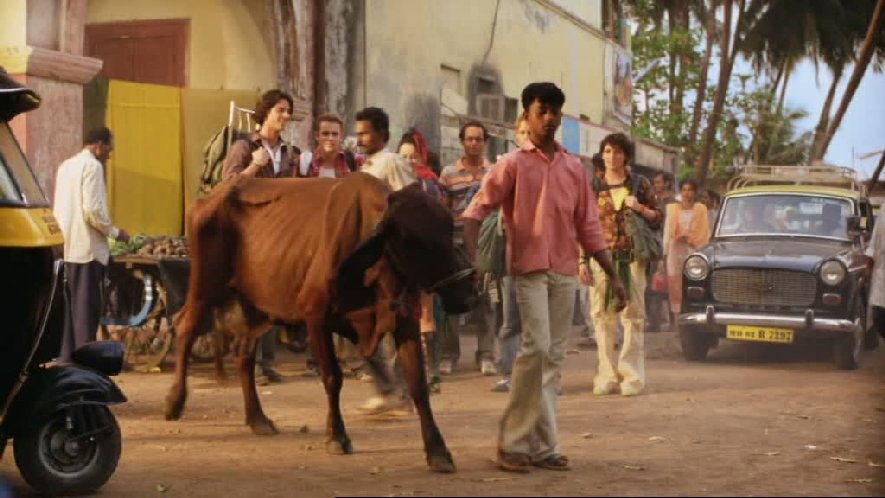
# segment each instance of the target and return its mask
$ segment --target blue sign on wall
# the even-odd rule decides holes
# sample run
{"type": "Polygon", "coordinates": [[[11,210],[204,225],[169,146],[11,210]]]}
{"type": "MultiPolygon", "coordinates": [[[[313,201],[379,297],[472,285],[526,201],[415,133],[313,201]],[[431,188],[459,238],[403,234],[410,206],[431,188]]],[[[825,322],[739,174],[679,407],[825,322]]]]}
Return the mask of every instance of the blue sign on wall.
{"type": "Polygon", "coordinates": [[[574,154],[579,154],[581,150],[580,145],[580,129],[578,121],[572,118],[564,116],[562,119],[562,144],[569,153],[574,154]]]}

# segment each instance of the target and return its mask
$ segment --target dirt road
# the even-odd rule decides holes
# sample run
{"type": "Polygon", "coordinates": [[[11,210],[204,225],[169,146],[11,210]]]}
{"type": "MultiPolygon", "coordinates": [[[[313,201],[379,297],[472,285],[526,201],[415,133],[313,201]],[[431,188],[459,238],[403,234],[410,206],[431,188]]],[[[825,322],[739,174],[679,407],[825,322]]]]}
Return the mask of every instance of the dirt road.
{"type": "MultiPolygon", "coordinates": [[[[115,474],[99,495],[103,497],[331,496],[336,495],[423,496],[456,495],[784,495],[885,496],[885,347],[866,355],[864,367],[852,373],[833,369],[827,347],[761,347],[748,344],[723,343],[705,364],[682,361],[675,335],[668,333],[647,334],[648,390],[637,398],[593,397],[590,383],[597,364],[595,351],[569,350],[559,405],[559,421],[563,451],[573,460],[572,472],[536,471],[524,476],[497,471],[493,462],[497,424],[507,395],[488,392],[495,378],[481,376],[462,361],[459,372],[445,379],[442,393],[431,398],[435,414],[460,471],[448,476],[430,473],[425,466],[417,418],[366,418],[356,409],[371,393],[371,385],[348,378],[342,396],[343,411],[356,452],[350,456],[326,455],[323,443],[325,399],[318,379],[302,377],[303,358],[284,353],[279,366],[287,381],[260,389],[263,405],[282,433],[273,437],[254,437],[243,424],[241,392],[237,386],[219,387],[210,377],[209,367],[199,365],[191,379],[191,394],[183,421],[167,422],[162,419],[162,401],[172,379],[170,374],[123,374],[118,380],[131,401],[115,409],[123,432],[123,456],[115,474]]],[[[0,471],[22,495],[28,493],[7,452],[0,471]]],[[[463,339],[465,356],[473,349],[473,339],[463,339]]]]}

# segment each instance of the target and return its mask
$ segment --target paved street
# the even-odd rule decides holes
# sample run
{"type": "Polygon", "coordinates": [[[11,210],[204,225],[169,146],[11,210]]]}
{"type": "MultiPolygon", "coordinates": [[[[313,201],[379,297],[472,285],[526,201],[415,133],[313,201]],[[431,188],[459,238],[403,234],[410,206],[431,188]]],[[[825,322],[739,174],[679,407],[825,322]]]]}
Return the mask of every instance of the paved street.
{"type": "MultiPolygon", "coordinates": [[[[596,365],[595,351],[568,350],[559,417],[563,451],[573,460],[574,470],[567,473],[539,470],[523,476],[498,471],[493,464],[496,428],[506,395],[487,391],[495,379],[462,368],[444,381],[442,393],[431,398],[435,413],[460,471],[452,476],[429,473],[424,463],[417,418],[366,418],[356,410],[371,392],[371,385],[347,378],[343,394],[343,410],[356,451],[353,456],[327,456],[322,445],[326,402],[319,381],[303,376],[302,356],[284,353],[281,365],[286,383],[260,389],[264,406],[282,432],[277,437],[254,437],[242,423],[242,400],[238,386],[220,387],[211,379],[208,365],[199,365],[191,379],[191,395],[183,421],[162,421],[162,403],[172,375],[127,373],[118,379],[131,402],[116,409],[124,437],[120,466],[99,496],[320,496],[345,495],[416,496],[459,495],[885,495],[885,348],[866,355],[864,367],[851,373],[832,368],[827,347],[785,348],[723,343],[708,363],[693,364],[682,361],[674,333],[647,334],[649,389],[639,398],[592,397],[590,381],[596,365]]],[[[22,493],[25,489],[8,453],[0,469],[22,493]]],[[[472,352],[473,337],[465,337],[462,352],[472,352]]]]}

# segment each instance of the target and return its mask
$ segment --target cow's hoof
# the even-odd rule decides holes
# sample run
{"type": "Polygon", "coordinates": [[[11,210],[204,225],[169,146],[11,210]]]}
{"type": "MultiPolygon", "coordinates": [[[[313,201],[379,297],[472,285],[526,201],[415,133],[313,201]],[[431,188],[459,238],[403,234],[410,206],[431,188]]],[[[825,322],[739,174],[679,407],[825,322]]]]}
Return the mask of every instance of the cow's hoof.
{"type": "Polygon", "coordinates": [[[442,473],[453,473],[457,470],[450,453],[445,455],[428,455],[427,462],[432,471],[442,473]]]}
{"type": "Polygon", "coordinates": [[[185,403],[183,397],[178,396],[171,392],[166,398],[165,417],[167,421],[179,420],[182,416],[185,403]]]}
{"type": "Polygon", "coordinates": [[[253,434],[258,435],[265,436],[274,435],[278,434],[278,431],[273,423],[270,419],[266,418],[261,418],[250,424],[253,434]]]}
{"type": "Polygon", "coordinates": [[[342,441],[331,439],[326,442],[326,449],[329,454],[340,455],[348,455],[353,453],[353,449],[352,444],[348,437],[342,441]]]}

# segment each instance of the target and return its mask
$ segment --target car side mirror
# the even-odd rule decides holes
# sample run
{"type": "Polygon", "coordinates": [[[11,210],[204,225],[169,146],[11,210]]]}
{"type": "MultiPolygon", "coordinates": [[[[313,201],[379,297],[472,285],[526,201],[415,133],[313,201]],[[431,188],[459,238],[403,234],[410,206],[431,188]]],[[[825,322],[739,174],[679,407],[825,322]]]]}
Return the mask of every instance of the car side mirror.
{"type": "Polygon", "coordinates": [[[867,221],[867,217],[863,216],[849,216],[847,219],[847,226],[848,232],[852,235],[858,235],[868,231],[867,221]]]}

